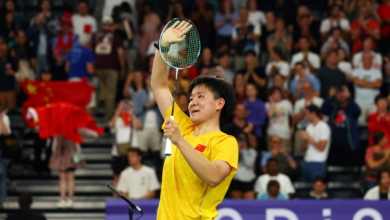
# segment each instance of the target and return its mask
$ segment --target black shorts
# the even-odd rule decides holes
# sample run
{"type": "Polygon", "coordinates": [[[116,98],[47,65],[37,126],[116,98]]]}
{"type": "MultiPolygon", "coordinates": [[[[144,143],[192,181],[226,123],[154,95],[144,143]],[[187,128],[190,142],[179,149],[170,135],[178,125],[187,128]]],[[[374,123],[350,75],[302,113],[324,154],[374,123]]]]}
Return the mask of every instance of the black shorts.
{"type": "Polygon", "coordinates": [[[128,166],[128,162],[127,157],[117,157],[113,156],[112,159],[111,163],[111,167],[114,173],[114,175],[120,175],[121,172],[128,166]]]}
{"type": "Polygon", "coordinates": [[[230,188],[228,188],[232,191],[237,191],[246,192],[253,191],[254,189],[255,180],[248,182],[244,182],[237,180],[233,179],[230,185],[230,188]]]}

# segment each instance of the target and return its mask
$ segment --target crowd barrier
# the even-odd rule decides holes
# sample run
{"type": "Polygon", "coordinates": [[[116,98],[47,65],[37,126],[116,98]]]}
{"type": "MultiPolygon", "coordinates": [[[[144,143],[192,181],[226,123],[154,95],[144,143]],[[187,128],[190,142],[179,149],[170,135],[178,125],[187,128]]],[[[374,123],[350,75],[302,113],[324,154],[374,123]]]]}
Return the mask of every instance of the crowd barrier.
{"type": "MultiPolygon", "coordinates": [[[[225,200],[218,206],[219,216],[214,220],[390,220],[390,201],[374,201],[352,200],[301,200],[279,201],[271,200],[267,201],[245,200],[225,200]]],[[[127,203],[121,200],[106,200],[106,220],[128,220],[128,207],[127,203]]],[[[155,220],[159,200],[134,200],[134,203],[142,208],[145,216],[140,220],[155,220]]],[[[135,211],[134,220],[140,215],[135,211]]]]}

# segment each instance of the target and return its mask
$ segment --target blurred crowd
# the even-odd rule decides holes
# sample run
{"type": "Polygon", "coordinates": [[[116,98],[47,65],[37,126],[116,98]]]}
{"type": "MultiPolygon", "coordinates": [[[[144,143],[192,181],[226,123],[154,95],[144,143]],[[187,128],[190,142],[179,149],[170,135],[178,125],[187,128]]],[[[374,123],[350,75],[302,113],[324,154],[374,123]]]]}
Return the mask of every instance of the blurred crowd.
{"type": "MultiPolygon", "coordinates": [[[[158,110],[150,84],[150,78],[155,50],[153,44],[158,41],[165,24],[173,18],[186,18],[192,21],[199,32],[202,50],[195,66],[179,71],[176,102],[187,115],[189,96],[187,89],[193,79],[201,75],[213,75],[224,78],[234,85],[238,102],[234,114],[227,124],[221,124],[221,130],[236,137],[240,148],[240,159],[238,171],[231,185],[228,195],[234,198],[283,199],[293,198],[295,192],[292,182],[303,181],[313,184],[314,189],[307,197],[326,198],[327,171],[329,166],[354,167],[365,166],[363,186],[377,199],[386,197],[390,184],[390,144],[388,140],[390,133],[389,95],[390,85],[390,0],[322,0],[318,1],[300,0],[171,0],[153,1],[139,0],[39,1],[35,9],[40,11],[33,16],[27,12],[28,4],[12,0],[3,0],[1,5],[0,56],[0,133],[6,136],[10,131],[7,110],[21,107],[26,97],[18,83],[26,79],[47,81],[60,80],[78,81],[86,77],[95,90],[87,109],[88,114],[97,115],[96,106],[104,105],[104,122],[116,136],[112,149],[114,181],[121,191],[135,198],[152,198],[160,185],[149,169],[143,170],[152,182],[149,188],[133,186],[128,182],[140,167],[140,158],[145,157],[153,160],[158,176],[161,176],[163,138],[160,127],[163,120],[158,110]],[[294,158],[303,154],[303,163],[297,163],[294,158]],[[136,147],[140,150],[127,152],[129,147],[136,147]],[[95,10],[99,4],[104,7],[99,11],[95,10]],[[53,6],[62,1],[61,7],[53,6]]],[[[173,93],[175,69],[168,69],[169,85],[173,93]]]]}

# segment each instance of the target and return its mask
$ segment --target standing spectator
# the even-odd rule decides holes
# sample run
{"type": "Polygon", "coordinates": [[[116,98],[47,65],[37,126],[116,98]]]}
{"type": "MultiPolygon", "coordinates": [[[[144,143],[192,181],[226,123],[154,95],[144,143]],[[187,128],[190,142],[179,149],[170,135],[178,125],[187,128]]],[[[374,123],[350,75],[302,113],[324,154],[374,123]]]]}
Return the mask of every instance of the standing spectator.
{"type": "Polygon", "coordinates": [[[296,63],[299,62],[304,62],[307,69],[306,74],[308,75],[310,74],[315,75],[317,71],[320,67],[320,58],[318,54],[314,53],[309,50],[310,48],[309,40],[307,37],[303,37],[299,40],[299,44],[300,52],[295,53],[292,57],[291,62],[291,68],[294,68],[296,63]]]}
{"type": "Polygon", "coordinates": [[[268,77],[268,82],[269,80],[268,87],[272,88],[270,87],[274,86],[272,82],[276,74],[278,74],[284,77],[285,81],[284,88],[286,89],[288,88],[287,84],[287,80],[289,76],[290,72],[290,68],[287,62],[282,59],[283,55],[282,56],[282,51],[279,47],[275,46],[275,47],[271,49],[270,54],[271,62],[268,63],[266,67],[266,73],[268,77]]]}
{"type": "Polygon", "coordinates": [[[350,81],[352,80],[351,76],[352,72],[352,65],[348,58],[346,51],[342,48],[340,48],[337,50],[338,62],[338,69],[342,71],[346,76],[347,80],[350,81]]]}
{"type": "Polygon", "coordinates": [[[381,54],[388,54],[390,45],[389,43],[390,41],[390,0],[383,0],[381,5],[378,7],[377,12],[381,20],[382,24],[380,34],[381,32],[381,38],[379,42],[379,49],[381,52],[381,54]]]}
{"type": "Polygon", "coordinates": [[[246,51],[250,50],[254,50],[258,55],[260,51],[259,41],[261,33],[261,29],[259,24],[253,24],[248,22],[248,18],[249,16],[248,11],[245,7],[239,10],[239,23],[234,26],[232,34],[232,45],[235,50],[235,60],[234,67],[236,71],[237,71],[243,68],[245,64],[244,59],[244,55],[246,51]]]}
{"type": "Polygon", "coordinates": [[[353,65],[354,68],[358,68],[362,67],[363,62],[362,58],[364,53],[370,52],[372,55],[374,67],[380,70],[382,69],[382,62],[383,62],[381,54],[374,51],[373,50],[373,42],[372,38],[368,37],[364,37],[362,41],[363,41],[363,47],[362,51],[358,52],[354,54],[352,59],[353,65]]]}
{"type": "Polygon", "coordinates": [[[219,70],[220,77],[223,78],[232,83],[234,78],[234,73],[230,68],[231,64],[231,60],[229,55],[227,52],[223,52],[223,53],[218,54],[217,59],[218,57],[218,66],[215,68],[218,72],[219,70]]]}
{"type": "Polygon", "coordinates": [[[276,74],[274,77],[273,81],[269,83],[272,84],[275,88],[279,88],[282,92],[282,97],[283,99],[287,99],[292,103],[294,100],[292,95],[286,87],[287,80],[284,76],[280,74],[276,74]]]}
{"type": "Polygon", "coordinates": [[[245,78],[243,74],[236,74],[233,81],[233,86],[235,90],[236,97],[236,101],[240,103],[247,99],[246,92],[246,84],[245,78]]]}
{"type": "Polygon", "coordinates": [[[328,38],[330,34],[331,29],[334,28],[340,28],[342,38],[346,39],[349,34],[351,29],[350,26],[348,19],[342,17],[342,8],[338,5],[335,4],[330,7],[329,13],[329,17],[325,19],[321,22],[320,32],[322,36],[322,41],[325,42],[328,38]]]}
{"type": "Polygon", "coordinates": [[[204,47],[202,50],[201,54],[197,61],[196,66],[198,71],[198,75],[204,75],[209,74],[214,72],[215,65],[213,59],[213,54],[211,49],[207,47],[204,47]]]}
{"type": "Polygon", "coordinates": [[[77,6],[77,14],[72,15],[72,22],[74,26],[73,29],[75,34],[78,35],[79,39],[80,40],[84,38],[88,40],[93,36],[91,35],[97,31],[97,24],[96,19],[92,16],[88,14],[89,9],[88,4],[86,0],[80,0],[77,6]]]}
{"type": "Polygon", "coordinates": [[[279,47],[281,51],[281,57],[284,59],[289,59],[291,50],[292,48],[292,38],[287,29],[285,25],[285,21],[281,18],[277,18],[275,22],[275,31],[274,33],[269,35],[267,39],[267,48],[269,52],[273,50],[274,47],[279,47]]]}
{"type": "Polygon", "coordinates": [[[167,17],[166,15],[165,23],[167,23],[174,18],[178,18],[187,19],[184,14],[183,7],[183,5],[178,1],[174,1],[176,2],[172,2],[169,6],[168,13],[167,17]]]}
{"type": "Polygon", "coordinates": [[[12,109],[16,107],[15,79],[15,74],[14,65],[12,57],[8,55],[8,46],[6,42],[2,41],[1,43],[0,41],[0,106],[4,108],[11,109],[12,109]]]}
{"type": "Polygon", "coordinates": [[[368,148],[366,152],[365,159],[367,169],[366,172],[366,178],[365,189],[368,190],[374,187],[378,183],[377,176],[378,172],[381,170],[390,168],[390,149],[384,149],[388,145],[388,141],[385,133],[378,131],[373,136],[373,145],[368,148]]]}
{"type": "Polygon", "coordinates": [[[157,179],[155,171],[151,168],[147,166],[142,164],[142,150],[135,148],[133,148],[128,150],[128,159],[130,167],[124,170],[120,175],[117,189],[125,196],[130,199],[150,199],[155,198],[156,194],[156,190],[160,189],[160,185],[157,179]]]}
{"type": "Polygon", "coordinates": [[[45,216],[43,214],[31,210],[31,206],[33,202],[33,199],[30,193],[21,193],[18,199],[19,209],[19,211],[17,213],[13,214],[9,214],[6,220],[19,220],[23,219],[36,220],[46,220],[45,216]]]}
{"type": "Polygon", "coordinates": [[[248,0],[247,7],[249,14],[249,19],[248,17],[249,22],[255,25],[259,25],[261,26],[266,24],[266,18],[264,12],[259,10],[258,9],[256,0],[248,0]]]}
{"type": "Polygon", "coordinates": [[[10,46],[12,46],[14,42],[13,41],[15,34],[16,29],[15,26],[15,18],[13,13],[9,12],[8,12],[5,17],[5,20],[0,23],[2,27],[0,31],[0,36],[2,36],[8,43],[9,41],[10,46]]]}
{"type": "Polygon", "coordinates": [[[371,189],[365,194],[364,199],[365,200],[390,200],[390,171],[388,170],[384,170],[378,173],[378,185],[371,189]]]}
{"type": "Polygon", "coordinates": [[[289,177],[281,173],[279,173],[279,169],[277,161],[274,159],[269,159],[267,163],[267,173],[264,174],[258,177],[255,184],[254,188],[256,193],[260,194],[266,191],[267,191],[267,186],[269,181],[274,180],[278,181],[280,185],[280,191],[286,194],[291,198],[295,192],[295,190],[293,186],[289,177]]]}
{"type": "Polygon", "coordinates": [[[266,52],[268,51],[268,37],[275,32],[275,15],[272,11],[268,11],[267,13],[266,11],[266,22],[264,26],[262,26],[261,34],[262,32],[262,34],[260,38],[261,44],[265,46],[261,47],[262,54],[262,59],[264,60],[262,63],[266,60],[268,60],[268,56],[266,52]]]}
{"type": "Polygon", "coordinates": [[[307,37],[309,40],[310,46],[313,50],[317,51],[318,46],[319,44],[318,40],[320,37],[318,30],[318,26],[315,24],[318,22],[313,21],[313,18],[310,18],[313,16],[309,10],[306,6],[302,6],[299,8],[305,8],[307,14],[303,14],[298,16],[298,20],[296,26],[294,27],[293,34],[293,46],[294,50],[298,50],[299,48],[299,40],[303,37],[307,37]]]}
{"type": "Polygon", "coordinates": [[[326,193],[327,183],[325,177],[321,176],[318,176],[314,179],[313,184],[313,190],[309,192],[308,199],[315,199],[317,200],[328,199],[328,194],[326,193]]]}
{"type": "Polygon", "coordinates": [[[267,130],[268,142],[272,136],[276,135],[280,137],[282,141],[282,149],[288,152],[292,151],[291,150],[290,133],[291,126],[290,125],[290,118],[293,113],[291,102],[287,100],[282,98],[282,93],[281,89],[277,88],[272,88],[269,93],[268,100],[270,101],[266,103],[267,114],[269,118],[269,124],[267,130]]]}
{"type": "Polygon", "coordinates": [[[304,161],[302,170],[303,176],[304,181],[308,182],[312,182],[317,176],[325,176],[327,171],[327,167],[326,162],[328,155],[329,151],[330,139],[331,135],[329,126],[321,120],[321,112],[319,108],[315,105],[309,105],[306,109],[306,119],[311,123],[306,127],[306,131],[302,131],[301,134],[306,143],[306,152],[304,157],[304,161]]]}
{"type": "Polygon", "coordinates": [[[321,50],[321,60],[325,60],[327,56],[331,51],[336,50],[340,48],[344,50],[345,51],[347,56],[349,56],[349,47],[347,42],[343,39],[342,38],[342,30],[339,28],[334,28],[330,31],[331,35],[330,36],[324,44],[322,45],[321,50]]]}
{"type": "Polygon", "coordinates": [[[262,99],[265,98],[264,95],[265,93],[267,80],[265,74],[264,68],[256,67],[256,53],[250,50],[245,53],[245,58],[246,68],[242,70],[239,71],[240,74],[244,74],[244,79],[246,84],[251,83],[255,85],[259,92],[257,97],[262,99]]]}
{"type": "Polygon", "coordinates": [[[190,8],[192,8],[191,13],[191,20],[194,24],[199,32],[199,35],[201,43],[202,48],[211,47],[213,43],[211,39],[213,35],[213,6],[205,0],[200,0],[196,2],[195,2],[193,6],[190,8]]]}
{"type": "Polygon", "coordinates": [[[280,191],[280,185],[278,181],[274,180],[270,180],[267,185],[267,191],[266,191],[257,195],[257,200],[274,200],[272,199],[279,200],[287,200],[289,199],[287,195],[287,194],[284,193],[280,191]]]}
{"type": "Polygon", "coordinates": [[[49,0],[42,0],[40,3],[41,12],[30,20],[30,26],[33,30],[34,29],[39,25],[43,25],[46,30],[51,32],[52,35],[57,35],[59,30],[60,30],[60,25],[58,17],[51,11],[51,1],[49,0]]]}
{"type": "Polygon", "coordinates": [[[353,41],[351,53],[352,55],[359,51],[363,48],[363,45],[361,39],[364,36],[368,36],[374,40],[373,49],[375,49],[376,45],[375,41],[380,39],[380,28],[378,22],[372,19],[369,10],[367,6],[362,6],[359,10],[359,14],[357,20],[353,21],[351,24],[351,38],[353,41]]]}
{"type": "Polygon", "coordinates": [[[368,144],[369,146],[374,144],[374,142],[373,137],[376,132],[383,132],[387,138],[388,142],[388,143],[385,147],[386,149],[390,148],[390,113],[388,112],[388,108],[387,97],[385,96],[380,95],[375,98],[375,103],[377,108],[377,112],[371,114],[368,118],[368,129],[370,134],[369,135],[368,144]]]}
{"type": "Polygon", "coordinates": [[[328,165],[345,166],[353,166],[357,165],[357,158],[356,151],[359,147],[359,134],[357,120],[361,112],[359,107],[351,97],[347,87],[343,85],[342,89],[331,88],[329,92],[329,98],[326,98],[322,106],[321,111],[328,116],[328,124],[331,130],[331,143],[327,163],[328,165]]]}
{"type": "Polygon", "coordinates": [[[342,86],[347,85],[347,81],[346,76],[342,71],[338,69],[337,64],[338,66],[338,59],[337,52],[335,51],[331,51],[328,55],[326,65],[325,65],[319,70],[317,74],[317,78],[319,79],[321,86],[320,98],[324,98],[328,97],[330,88],[335,87],[335,88],[339,88],[342,86]]]}
{"type": "Polygon", "coordinates": [[[281,148],[282,143],[281,139],[277,136],[272,136],[270,142],[268,143],[269,149],[269,151],[262,156],[261,163],[262,172],[267,173],[267,164],[268,162],[271,158],[276,160],[279,168],[279,172],[286,175],[290,177],[292,177],[294,173],[294,171],[297,167],[297,165],[295,161],[290,154],[285,151],[281,148]]]}
{"type": "MultiPolygon", "coordinates": [[[[7,175],[6,162],[4,161],[0,150],[0,209],[5,207],[6,203],[5,205],[7,194],[7,189],[6,185],[7,175]]],[[[10,120],[7,114],[8,111],[1,105],[0,106],[0,136],[7,136],[11,134],[10,124],[10,120]]]]}
{"type": "Polygon", "coordinates": [[[378,70],[373,67],[372,59],[372,55],[369,51],[363,54],[363,64],[362,68],[355,69],[352,73],[352,76],[355,89],[355,100],[361,109],[361,113],[359,119],[359,125],[363,126],[367,125],[367,117],[376,110],[375,100],[376,96],[380,94],[380,88],[382,84],[382,73],[378,70]]]}
{"type": "MultiPolygon", "coordinates": [[[[17,30],[20,29],[25,29],[26,27],[26,21],[22,11],[18,10],[17,12],[15,2],[14,0],[6,0],[4,4],[5,6],[5,11],[4,15],[6,15],[9,13],[13,14],[14,18],[14,25],[17,30]]],[[[4,19],[3,17],[2,19],[4,19]]]]}
{"type": "Polygon", "coordinates": [[[299,62],[295,64],[295,68],[293,72],[294,72],[297,77],[295,77],[295,79],[291,81],[290,86],[290,91],[294,96],[294,100],[298,100],[304,96],[303,89],[303,84],[306,82],[310,82],[311,86],[312,84],[312,89],[314,89],[314,96],[319,96],[320,92],[320,84],[319,80],[315,77],[310,75],[306,75],[305,72],[305,66],[303,62],[299,62]]]}
{"type": "Polygon", "coordinates": [[[305,150],[303,147],[303,140],[301,136],[301,131],[305,131],[310,122],[306,119],[305,114],[306,107],[313,105],[317,106],[320,109],[323,103],[323,99],[319,97],[315,96],[315,94],[312,83],[308,81],[305,81],[302,85],[302,89],[304,96],[304,97],[295,102],[294,109],[293,125],[296,125],[294,148],[294,152],[298,153],[299,152],[304,152],[305,150]]]}
{"type": "Polygon", "coordinates": [[[105,120],[107,123],[114,112],[114,105],[115,97],[117,89],[117,85],[118,77],[125,75],[125,64],[124,51],[122,45],[122,38],[118,35],[112,31],[113,18],[107,16],[102,19],[102,29],[95,34],[92,40],[93,49],[95,53],[95,66],[96,70],[100,83],[103,87],[105,91],[105,120]]]}
{"type": "Polygon", "coordinates": [[[237,171],[234,176],[230,188],[233,199],[255,199],[254,186],[256,175],[253,170],[254,165],[255,167],[255,162],[257,155],[257,151],[255,150],[256,146],[250,146],[248,136],[246,133],[240,133],[237,137],[238,145],[240,150],[240,154],[237,171]]]}
{"type": "Polygon", "coordinates": [[[66,65],[67,79],[78,78],[79,80],[85,77],[91,80],[91,75],[95,73],[94,66],[95,62],[94,61],[94,55],[91,49],[91,43],[88,37],[85,36],[81,38],[79,43],[75,43],[75,46],[71,50],[67,58],[66,65]]]}
{"type": "Polygon", "coordinates": [[[234,10],[234,7],[231,0],[219,0],[218,5],[218,11],[215,15],[214,20],[214,27],[216,30],[216,47],[218,51],[223,45],[228,45],[226,46],[230,47],[231,43],[232,32],[234,27],[238,22],[239,15],[237,11],[234,10]]]}

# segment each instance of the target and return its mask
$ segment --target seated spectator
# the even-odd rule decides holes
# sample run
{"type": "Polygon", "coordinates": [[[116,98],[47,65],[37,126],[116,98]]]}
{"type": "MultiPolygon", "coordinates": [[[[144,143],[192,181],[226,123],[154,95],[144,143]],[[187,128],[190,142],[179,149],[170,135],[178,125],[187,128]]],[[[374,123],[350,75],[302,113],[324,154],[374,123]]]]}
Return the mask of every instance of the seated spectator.
{"type": "Polygon", "coordinates": [[[230,48],[231,42],[232,32],[235,24],[236,25],[238,23],[239,15],[238,11],[234,11],[236,10],[233,5],[231,0],[219,0],[218,3],[218,10],[215,14],[214,19],[214,27],[216,30],[216,48],[221,48],[221,46],[225,45],[230,48]]]}
{"type": "Polygon", "coordinates": [[[342,71],[338,69],[337,64],[338,66],[338,59],[337,52],[333,51],[328,54],[326,65],[323,66],[317,73],[317,77],[320,81],[321,87],[320,97],[325,99],[329,94],[329,92],[332,87],[339,88],[347,85],[347,81],[346,76],[342,71]]]}
{"type": "Polygon", "coordinates": [[[257,155],[256,149],[255,151],[256,146],[250,146],[248,136],[246,133],[240,133],[237,137],[238,144],[240,153],[239,161],[237,171],[234,176],[230,186],[231,194],[234,199],[255,199],[254,186],[256,176],[253,169],[257,155]]]}
{"type": "Polygon", "coordinates": [[[290,133],[290,118],[293,112],[291,102],[287,100],[282,98],[282,91],[278,88],[271,88],[268,98],[269,102],[266,103],[267,114],[269,118],[269,124],[267,130],[267,138],[270,142],[271,137],[275,135],[279,136],[282,141],[282,149],[288,152],[292,151],[291,150],[290,133]]]}
{"type": "Polygon", "coordinates": [[[194,4],[191,8],[191,17],[190,15],[191,20],[197,28],[197,31],[198,29],[202,48],[210,47],[213,41],[212,38],[214,30],[213,27],[213,5],[209,3],[205,0],[199,0],[201,1],[194,2],[194,4]]]}
{"type": "Polygon", "coordinates": [[[325,42],[328,38],[331,33],[332,28],[336,28],[339,27],[342,32],[341,31],[341,35],[345,40],[346,38],[350,32],[350,25],[348,19],[342,17],[342,8],[338,5],[335,4],[330,7],[329,13],[329,17],[327,18],[322,20],[320,30],[322,37],[322,41],[325,42]]]}
{"type": "Polygon", "coordinates": [[[265,13],[262,11],[258,10],[258,5],[256,0],[248,0],[247,3],[247,7],[249,15],[249,17],[248,19],[250,23],[262,26],[266,24],[266,20],[265,13]]]}
{"type": "Polygon", "coordinates": [[[303,83],[308,82],[312,85],[312,89],[314,89],[314,96],[319,96],[320,92],[320,84],[319,80],[315,77],[311,75],[306,75],[305,72],[305,65],[303,62],[299,62],[295,64],[294,73],[294,74],[299,77],[295,77],[295,79],[291,81],[290,86],[290,91],[293,95],[294,96],[294,100],[298,100],[304,96],[303,89],[303,83]]]}
{"type": "Polygon", "coordinates": [[[245,81],[245,76],[242,74],[236,74],[233,81],[233,86],[235,90],[236,95],[236,99],[237,103],[240,103],[247,99],[246,92],[246,87],[247,83],[245,81]]]}
{"type": "Polygon", "coordinates": [[[200,56],[197,61],[196,66],[198,71],[198,75],[204,75],[213,73],[215,70],[214,71],[215,66],[212,52],[210,48],[206,47],[204,48],[203,48],[200,56]]]}
{"type": "MultiPolygon", "coordinates": [[[[386,96],[378,95],[375,99],[375,103],[377,107],[377,112],[373,113],[372,114],[368,116],[368,123],[369,137],[368,142],[369,146],[374,144],[374,142],[373,137],[375,133],[379,131],[384,133],[387,138],[387,140],[390,140],[390,114],[388,111],[388,105],[387,98],[386,96]]],[[[390,148],[390,142],[388,142],[388,144],[383,148],[388,149],[390,148]]]]}
{"type": "Polygon", "coordinates": [[[261,38],[261,43],[259,44],[263,45],[261,48],[262,55],[262,59],[268,60],[268,54],[265,52],[268,52],[268,37],[274,33],[275,31],[275,19],[276,21],[275,15],[273,11],[269,11],[265,13],[266,18],[266,22],[264,26],[262,26],[262,30],[261,32],[262,34],[260,38],[261,38]]]}
{"type": "Polygon", "coordinates": [[[331,135],[329,126],[321,120],[322,118],[322,114],[319,108],[315,105],[309,105],[306,109],[305,118],[311,123],[306,127],[306,131],[301,132],[302,139],[306,140],[305,141],[305,148],[307,149],[304,157],[304,161],[302,169],[303,176],[303,180],[307,182],[311,182],[318,176],[325,176],[327,171],[327,167],[326,162],[329,152],[330,139],[331,135]]]}
{"type": "Polygon", "coordinates": [[[264,68],[256,67],[256,62],[257,58],[256,57],[256,53],[252,50],[248,50],[245,54],[245,58],[246,68],[242,70],[238,71],[238,73],[243,74],[246,83],[250,83],[254,84],[259,91],[258,98],[266,98],[264,97],[263,97],[265,92],[266,86],[267,81],[265,73],[264,68]]]}
{"type": "Polygon", "coordinates": [[[160,189],[160,185],[157,179],[155,171],[151,168],[143,164],[142,163],[142,153],[140,149],[136,148],[132,148],[128,150],[128,159],[130,167],[121,172],[119,179],[118,185],[117,189],[126,197],[130,199],[150,199],[155,198],[156,194],[156,190],[160,189]]]}
{"type": "Polygon", "coordinates": [[[245,55],[245,51],[252,50],[256,52],[256,54],[260,54],[260,48],[259,41],[261,33],[261,29],[259,24],[253,24],[248,22],[248,18],[249,16],[247,8],[241,8],[239,11],[239,23],[234,26],[232,36],[232,45],[235,50],[234,65],[235,70],[237,71],[245,67],[245,63],[244,61],[245,55]]]}
{"type": "Polygon", "coordinates": [[[319,27],[319,23],[318,20],[313,14],[308,7],[304,5],[301,5],[298,7],[297,22],[294,26],[293,33],[293,46],[294,50],[299,50],[299,40],[303,37],[307,37],[309,40],[311,48],[316,50],[317,52],[317,49],[319,45],[320,34],[318,31],[319,27]]]}
{"type": "Polygon", "coordinates": [[[346,76],[347,80],[350,81],[352,80],[351,76],[352,72],[352,65],[348,58],[348,57],[345,50],[341,48],[340,47],[337,51],[338,61],[338,69],[342,71],[346,76]]]}
{"type": "Polygon", "coordinates": [[[360,126],[367,126],[367,117],[376,110],[375,100],[376,96],[380,94],[380,88],[382,85],[382,73],[377,69],[373,68],[372,55],[369,51],[363,54],[363,67],[353,70],[352,75],[355,91],[355,100],[361,109],[361,113],[358,121],[360,126]]]}
{"type": "MultiPolygon", "coordinates": [[[[17,8],[15,4],[16,4],[16,1],[12,0],[5,0],[7,1],[3,2],[4,5],[2,6],[5,6],[5,13],[3,14],[1,19],[4,20],[3,15],[12,14],[13,14],[14,18],[14,27],[17,29],[25,29],[28,24],[26,24],[26,22],[24,14],[22,11],[23,10],[16,10],[17,8]]],[[[19,1],[18,4],[20,4],[19,1]]]]}
{"type": "Polygon", "coordinates": [[[363,38],[363,47],[362,51],[358,52],[354,54],[352,60],[353,68],[357,69],[358,68],[362,67],[363,63],[363,54],[369,52],[373,55],[372,56],[374,68],[381,70],[382,68],[382,62],[383,64],[382,56],[381,54],[374,51],[373,48],[373,42],[372,38],[368,37],[364,37],[366,38],[363,38]]]}
{"type": "Polygon", "coordinates": [[[302,37],[299,41],[299,47],[300,51],[296,53],[292,56],[291,63],[291,65],[290,63],[292,69],[294,68],[296,63],[299,62],[304,62],[306,67],[307,67],[306,74],[311,75],[309,74],[315,75],[317,71],[321,66],[320,59],[319,55],[310,51],[310,42],[308,38],[306,37],[302,37]]]}
{"type": "Polygon", "coordinates": [[[215,69],[219,71],[219,74],[221,78],[223,78],[232,83],[235,74],[234,73],[230,68],[231,64],[231,60],[228,53],[221,53],[217,55],[218,61],[218,65],[215,69]]]}
{"type": "Polygon", "coordinates": [[[255,184],[254,188],[256,193],[260,194],[267,191],[267,186],[269,181],[271,180],[275,180],[279,182],[280,186],[280,192],[282,192],[286,194],[291,198],[295,192],[295,190],[291,181],[288,176],[284,175],[286,174],[279,173],[279,168],[276,159],[270,159],[268,160],[267,165],[267,173],[264,174],[258,177],[255,184]]]}
{"type": "Polygon", "coordinates": [[[33,199],[30,193],[21,193],[18,199],[19,208],[18,212],[17,212],[13,214],[9,214],[7,218],[4,220],[19,220],[23,219],[36,220],[46,220],[45,216],[41,213],[37,212],[31,210],[31,206],[33,202],[33,199]]]}
{"type": "MultiPolygon", "coordinates": [[[[271,62],[268,63],[266,67],[266,74],[268,78],[269,83],[268,84],[269,89],[275,85],[271,84],[275,75],[278,74],[282,76],[286,79],[288,79],[290,73],[290,69],[288,63],[282,59],[282,51],[279,47],[275,47],[271,49],[270,54],[271,62]]],[[[284,86],[285,89],[287,89],[287,81],[284,82],[286,82],[284,86]]]]}
{"type": "Polygon", "coordinates": [[[280,191],[280,185],[278,181],[274,180],[270,180],[267,185],[267,191],[261,193],[257,195],[257,200],[288,200],[289,198],[286,194],[280,191]]]}
{"type": "Polygon", "coordinates": [[[23,45],[22,45],[17,44],[12,47],[11,52],[11,56],[14,58],[15,62],[16,69],[15,74],[15,78],[18,82],[22,81],[26,79],[33,80],[35,79],[35,74],[32,68],[32,66],[28,57],[28,55],[23,45]]]}
{"type": "Polygon", "coordinates": [[[390,0],[383,0],[381,5],[378,7],[377,12],[382,22],[381,29],[381,38],[379,42],[379,51],[383,54],[387,54],[389,53],[390,43],[389,45],[390,39],[390,23],[388,22],[390,18],[390,0]]]}
{"type": "Polygon", "coordinates": [[[0,42],[0,106],[7,109],[12,109],[16,107],[16,95],[15,91],[16,89],[15,84],[16,86],[15,75],[15,65],[13,60],[11,56],[8,55],[8,47],[7,42],[4,41],[0,42]]]}
{"type": "Polygon", "coordinates": [[[321,60],[325,60],[330,52],[334,50],[338,50],[339,48],[343,49],[346,53],[347,56],[349,56],[349,48],[348,44],[342,37],[342,30],[339,28],[334,28],[330,31],[331,35],[327,40],[328,41],[324,42],[321,48],[321,55],[320,53],[321,60]]]}
{"type": "Polygon", "coordinates": [[[351,38],[353,42],[352,47],[351,54],[353,55],[359,51],[363,48],[363,44],[361,40],[362,36],[368,36],[374,40],[373,45],[373,49],[376,49],[376,45],[375,41],[380,39],[380,30],[379,23],[376,21],[372,19],[371,13],[369,10],[368,6],[361,6],[359,9],[359,13],[357,19],[351,23],[351,38]]]}
{"type": "Polygon", "coordinates": [[[377,131],[373,136],[373,145],[368,148],[366,152],[365,159],[366,164],[367,168],[366,173],[366,180],[365,189],[368,190],[376,186],[378,180],[376,179],[379,171],[385,169],[390,169],[390,149],[384,149],[388,144],[387,138],[383,132],[377,131]]]}
{"type": "Polygon", "coordinates": [[[320,109],[323,103],[323,99],[314,95],[315,94],[313,88],[312,84],[308,81],[307,81],[302,84],[302,89],[304,96],[304,97],[295,102],[294,107],[294,114],[292,122],[296,127],[295,135],[294,150],[295,153],[301,152],[305,152],[303,140],[301,136],[301,131],[305,131],[310,122],[306,119],[305,115],[306,107],[313,105],[317,106],[320,109]]]}
{"type": "Polygon", "coordinates": [[[280,50],[280,56],[284,59],[289,59],[291,50],[292,48],[292,38],[290,34],[289,34],[285,25],[285,20],[282,18],[277,18],[275,21],[275,31],[274,33],[269,35],[267,39],[267,48],[270,53],[274,49],[272,48],[278,47],[280,50]]]}
{"type": "Polygon", "coordinates": [[[310,199],[314,199],[319,200],[326,199],[328,198],[328,194],[326,193],[327,183],[325,177],[321,176],[318,176],[314,179],[313,184],[313,190],[309,192],[308,198],[310,199]]]}
{"type": "Polygon", "coordinates": [[[271,140],[268,144],[269,147],[269,151],[267,153],[263,154],[261,161],[261,167],[263,172],[267,174],[267,163],[271,158],[276,160],[279,168],[279,172],[288,176],[292,178],[294,171],[297,167],[297,165],[295,161],[291,156],[290,154],[285,151],[281,148],[282,141],[281,140],[278,136],[273,136],[272,135],[271,140]]]}
{"type": "Polygon", "coordinates": [[[276,74],[272,82],[269,83],[272,84],[274,88],[277,88],[281,90],[282,94],[282,98],[285,99],[289,100],[292,103],[294,100],[293,96],[287,88],[285,88],[286,83],[287,79],[283,76],[280,74],[276,74]]]}
{"type": "Polygon", "coordinates": [[[356,151],[359,147],[359,134],[357,120],[361,112],[359,107],[351,97],[347,87],[343,85],[342,89],[331,88],[329,92],[329,98],[325,99],[321,109],[322,113],[328,116],[328,124],[331,130],[331,143],[328,156],[327,165],[344,166],[353,166],[357,165],[357,155],[356,151]]]}
{"type": "Polygon", "coordinates": [[[87,42],[91,39],[93,32],[94,34],[97,30],[97,24],[96,19],[92,16],[88,14],[89,8],[88,2],[86,0],[82,0],[78,2],[77,9],[77,13],[72,15],[73,30],[75,34],[79,36],[79,41],[84,38],[87,42]]]}
{"type": "Polygon", "coordinates": [[[178,94],[177,95],[176,102],[177,104],[184,113],[189,117],[190,117],[189,110],[188,111],[188,106],[190,101],[189,99],[189,95],[186,93],[182,92],[178,94]]]}
{"type": "MultiPolygon", "coordinates": [[[[7,192],[6,181],[7,179],[6,164],[0,152],[0,209],[5,208],[6,206],[5,201],[6,203],[7,192]]],[[[0,136],[7,136],[11,134],[10,124],[10,120],[7,114],[8,110],[6,110],[1,104],[0,106],[0,136]]]]}
{"type": "Polygon", "coordinates": [[[378,181],[378,185],[374,187],[367,192],[364,197],[364,200],[390,200],[390,171],[388,170],[383,170],[378,173],[378,178],[377,176],[378,181]]]}

